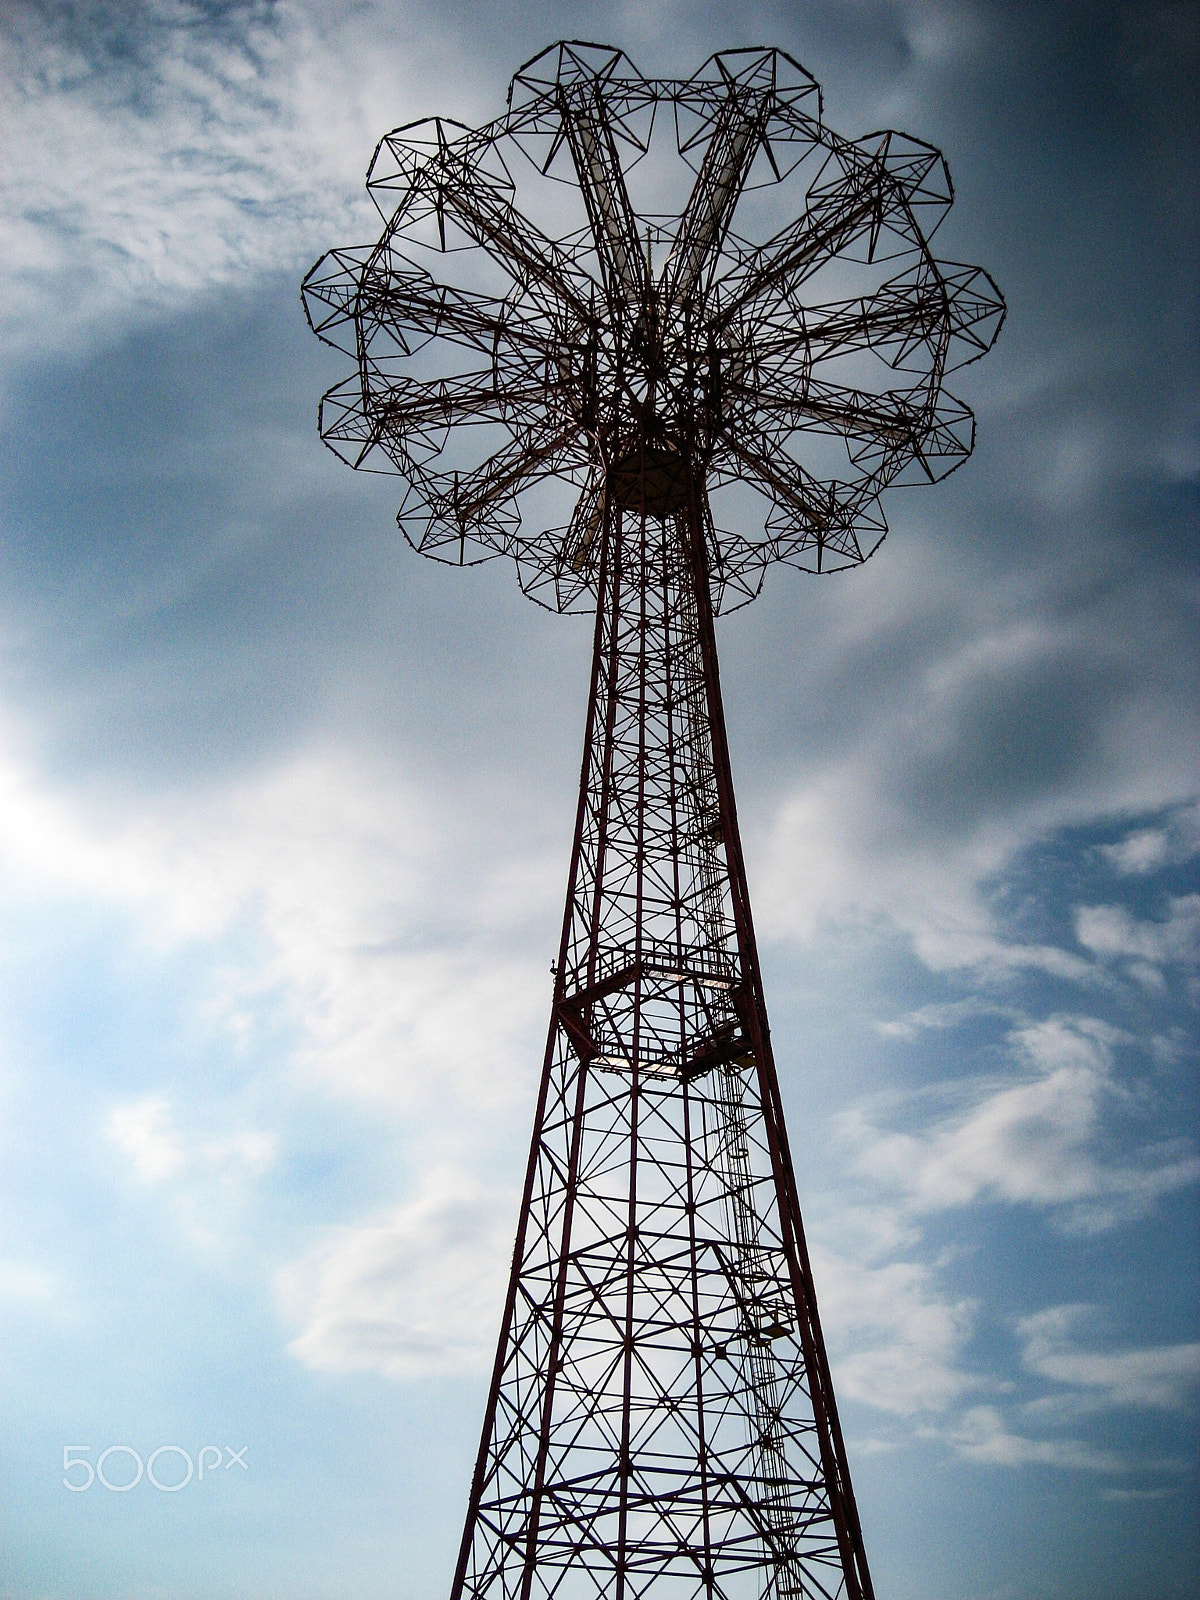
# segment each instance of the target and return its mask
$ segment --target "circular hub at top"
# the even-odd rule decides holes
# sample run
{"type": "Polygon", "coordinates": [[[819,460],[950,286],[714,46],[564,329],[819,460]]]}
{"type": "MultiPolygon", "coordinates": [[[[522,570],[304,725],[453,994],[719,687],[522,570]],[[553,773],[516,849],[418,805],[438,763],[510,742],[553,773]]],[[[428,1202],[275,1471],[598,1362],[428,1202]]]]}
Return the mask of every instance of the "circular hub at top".
{"type": "Polygon", "coordinates": [[[687,461],[678,451],[663,447],[637,446],[614,463],[607,474],[607,489],[612,502],[625,508],[663,519],[688,504],[691,495],[692,483],[687,461]]]}

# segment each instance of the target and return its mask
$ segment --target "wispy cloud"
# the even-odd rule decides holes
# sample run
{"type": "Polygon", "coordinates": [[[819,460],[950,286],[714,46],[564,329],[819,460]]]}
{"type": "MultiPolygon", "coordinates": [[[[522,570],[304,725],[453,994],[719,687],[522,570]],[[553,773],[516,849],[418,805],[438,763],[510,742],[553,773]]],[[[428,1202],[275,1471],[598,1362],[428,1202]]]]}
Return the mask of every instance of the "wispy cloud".
{"type": "Polygon", "coordinates": [[[174,1109],[165,1096],[149,1096],[113,1108],[104,1127],[108,1138],[126,1159],[138,1183],[153,1194],[155,1205],[161,1207],[191,1245],[216,1260],[227,1258],[253,1235],[254,1188],[276,1165],[278,1140],[274,1129],[233,1124],[218,1131],[179,1126],[174,1109]]]}
{"type": "Polygon", "coordinates": [[[1096,852],[1119,874],[1125,876],[1146,876],[1169,864],[1178,864],[1200,853],[1200,807],[1194,805],[1180,808],[1169,815],[1162,825],[1136,827],[1115,844],[1099,845],[1096,852]]]}
{"type": "MultiPolygon", "coordinates": [[[[1094,1306],[1051,1306],[1016,1323],[1024,1372],[1054,1385],[1047,1394],[1016,1407],[977,1406],[967,1409],[945,1433],[952,1448],[967,1461],[1014,1468],[1035,1465],[1102,1473],[1127,1473],[1134,1469],[1177,1473],[1182,1463],[1171,1460],[1141,1460],[1134,1454],[1070,1435],[1069,1429],[1101,1412],[1130,1409],[1183,1412],[1200,1382],[1200,1346],[1194,1343],[1104,1350],[1080,1343],[1078,1332],[1099,1320],[1094,1306]]],[[[1105,1498],[1134,1500],[1166,1498],[1179,1490],[1170,1484],[1157,1487],[1112,1486],[1104,1491],[1105,1498]]]]}
{"type": "Polygon", "coordinates": [[[1182,1486],[1177,1484],[1152,1488],[1141,1488],[1125,1486],[1107,1486],[1100,1491],[1100,1498],[1104,1501],[1120,1504],[1125,1503],[1155,1502],[1176,1497],[1182,1492],[1182,1486]]]}
{"type": "Polygon", "coordinates": [[[160,1096],[115,1109],[109,1117],[107,1132],[112,1141],[130,1161],[137,1177],[144,1183],[153,1184],[175,1176],[187,1166],[187,1155],[173,1125],[167,1102],[160,1096]]]}
{"type": "Polygon", "coordinates": [[[1110,1350],[1087,1348],[1076,1335],[1096,1318],[1093,1306],[1068,1305],[1049,1308],[1018,1321],[1017,1333],[1022,1345],[1022,1362],[1027,1371],[1086,1393],[1091,1400],[1104,1406],[1181,1410],[1200,1382],[1200,1342],[1110,1350]]]}
{"type": "Polygon", "coordinates": [[[1147,1461],[1125,1444],[1110,1415],[1122,1409],[1182,1414],[1190,1404],[1200,1372],[1200,1347],[1192,1343],[1121,1348],[1102,1338],[1105,1312],[1085,1305],[1049,1306],[1014,1324],[1020,1367],[1011,1367],[976,1341],[987,1310],[977,1299],[954,1293],[954,1262],[950,1253],[931,1259],[923,1236],[933,1214],[984,1205],[1038,1212],[1062,1233],[1100,1233],[1151,1215],[1163,1197],[1200,1181],[1200,1162],[1188,1141],[1139,1142],[1138,1134],[1153,1093],[1128,1072],[1142,1047],[1133,1036],[1095,1017],[1059,1014],[1036,1022],[978,996],[919,1008],[889,1027],[886,1035],[913,1045],[929,1033],[985,1016],[1007,1019],[1005,1069],[998,1071],[993,1047],[988,1076],[860,1106],[837,1122],[854,1155],[860,1201],[822,1217],[816,1230],[815,1267],[839,1390],[885,1418],[890,1441],[916,1435],[940,1440],[961,1460],[980,1465],[1125,1475],[1136,1468],[1178,1471],[1178,1460],[1147,1461]]]}
{"type": "Polygon", "coordinates": [[[1103,1473],[1118,1473],[1127,1469],[1129,1463],[1119,1452],[1078,1439],[1034,1437],[1011,1431],[1000,1410],[992,1406],[977,1406],[966,1411],[958,1424],[949,1434],[949,1441],[960,1456],[973,1463],[1014,1468],[1035,1465],[1103,1473]]]}
{"type": "Polygon", "coordinates": [[[783,693],[830,708],[825,720],[808,714],[816,746],[778,779],[774,807],[751,836],[763,935],[798,942],[900,935],[929,970],[1005,988],[1042,973],[1089,989],[1107,981],[1107,963],[1096,949],[1046,925],[1022,926],[995,891],[1011,880],[1039,844],[1072,829],[1142,812],[1166,818],[1146,825],[1120,861],[1183,860],[1193,852],[1196,730],[1164,736],[1183,702],[1148,665],[1163,654],[1148,617],[1119,620],[1099,604],[1081,607],[1076,589],[1057,593],[1067,569],[1016,578],[1002,597],[982,571],[973,584],[975,553],[960,545],[953,551],[958,582],[947,585],[944,552],[915,516],[903,571],[857,573],[853,595],[833,587],[823,592],[819,639],[790,643],[783,693]],[[877,706],[846,683],[854,662],[871,661],[877,706]],[[843,713],[855,737],[842,740],[832,718],[843,713]]]}
{"type": "MultiPolygon", "coordinates": [[[[6,125],[2,251],[6,264],[1,338],[12,349],[79,343],[140,316],[184,305],[215,287],[309,264],[331,240],[368,226],[362,174],[380,132],[422,112],[405,98],[418,84],[423,94],[451,52],[413,49],[438,34],[437,22],[420,10],[388,17],[347,3],[315,6],[295,0],[214,8],[190,0],[149,0],[132,8],[76,4],[7,6],[0,22],[0,112],[6,125]]],[[[461,102],[471,92],[461,74],[445,89],[461,102]]]]}
{"type": "Polygon", "coordinates": [[[1015,1019],[1019,1014],[1010,1006],[1001,1005],[977,993],[960,1000],[931,1003],[876,1025],[880,1034],[907,1042],[915,1040],[924,1032],[954,1029],[969,1021],[988,1016],[1015,1019]]]}
{"type": "Polygon", "coordinates": [[[1176,967],[1190,973],[1200,966],[1200,894],[1173,897],[1169,902],[1166,917],[1160,921],[1136,918],[1122,905],[1082,905],[1075,910],[1075,929],[1078,942],[1102,960],[1124,963],[1130,975],[1153,990],[1162,991],[1166,986],[1165,969],[1176,967]]]}
{"type": "Polygon", "coordinates": [[[442,1168],[430,1172],[419,1195],[408,1203],[356,1226],[329,1229],[310,1254],[279,1272],[276,1289],[285,1317],[302,1329],[287,1347],[305,1366],[329,1372],[377,1371],[397,1380],[481,1369],[493,1351],[507,1271],[515,1212],[512,1196],[490,1192],[460,1171],[442,1168]]]}
{"type": "Polygon", "coordinates": [[[1125,875],[1150,873],[1168,860],[1169,842],[1167,831],[1160,828],[1142,828],[1131,832],[1118,844],[1098,846],[1098,851],[1116,871],[1125,875]]]}
{"type": "Polygon", "coordinates": [[[0,1303],[37,1305],[51,1300],[60,1287],[60,1280],[57,1274],[49,1269],[10,1258],[0,1258],[0,1303]]]}
{"type": "Polygon", "coordinates": [[[1162,1195],[1200,1181],[1200,1160],[1188,1145],[1150,1146],[1129,1154],[1112,1144],[1104,1113],[1120,1097],[1113,1073],[1113,1049],[1124,1037],[1109,1025],[1088,1017],[1055,1017],[1014,1030],[1010,1037],[1016,1080],[968,1091],[966,1104],[915,1134],[879,1128],[864,1107],[845,1114],[839,1122],[844,1137],[857,1149],[856,1168],[875,1183],[890,1187],[915,1213],[932,1212],[985,1200],[1049,1208],[1062,1226],[1096,1232],[1146,1213],[1162,1195]]]}
{"type": "Polygon", "coordinates": [[[948,1300],[938,1284],[936,1272],[925,1264],[897,1260],[875,1265],[820,1247],[812,1253],[823,1323],[841,1353],[834,1366],[837,1392],[885,1413],[906,1418],[928,1413],[943,1414],[966,1394],[980,1387],[980,1378],[963,1367],[963,1351],[973,1331],[977,1306],[970,1299],[948,1300]]]}
{"type": "Polygon", "coordinates": [[[153,1096],[114,1109],[109,1116],[106,1130],[110,1139],[129,1160],[138,1179],[150,1187],[186,1175],[252,1175],[265,1170],[275,1162],[276,1140],[269,1132],[238,1130],[216,1138],[203,1138],[186,1144],[176,1127],[171,1107],[164,1097],[153,1096]]]}
{"type": "MultiPolygon", "coordinates": [[[[263,1011],[294,1037],[293,1066],[338,1095],[378,1100],[416,1112],[435,1104],[479,1118],[525,1092],[533,1065],[516,1051],[541,1025],[548,981],[514,934],[544,891],[540,861],[479,862],[477,850],[457,839],[452,810],[431,821],[428,800],[394,774],[368,768],[336,748],[300,753],[275,768],[208,793],[141,797],[137,804],[108,808],[53,789],[11,749],[0,751],[0,858],[9,862],[8,894],[106,903],[129,913],[136,938],[161,951],[186,946],[204,952],[212,973],[204,1023],[230,1036],[250,1036],[263,1011]],[[458,896],[461,878],[477,868],[473,895],[458,896]]],[[[174,1157],[160,1107],[147,1101],[116,1129],[146,1173],[169,1169],[174,1157]]]]}

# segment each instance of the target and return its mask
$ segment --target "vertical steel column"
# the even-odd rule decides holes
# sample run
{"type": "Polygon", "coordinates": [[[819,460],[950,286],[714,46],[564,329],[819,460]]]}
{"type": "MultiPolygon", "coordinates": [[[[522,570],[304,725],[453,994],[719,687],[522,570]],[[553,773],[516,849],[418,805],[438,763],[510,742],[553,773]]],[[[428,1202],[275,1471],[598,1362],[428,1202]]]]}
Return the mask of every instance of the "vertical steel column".
{"type": "Polygon", "coordinates": [[[873,1592],[819,1318],[770,1037],[739,828],[721,692],[708,563],[707,512],[703,488],[694,481],[686,521],[686,540],[698,612],[698,628],[717,785],[746,999],[744,1020],[753,1045],[781,1215],[785,1222],[788,1258],[831,1508],[841,1547],[849,1600],[873,1600],[873,1592]]]}
{"type": "MultiPolygon", "coordinates": [[[[569,868],[567,893],[554,990],[554,1003],[549,1028],[507,1292],[462,1541],[451,1590],[451,1600],[459,1600],[464,1593],[474,1533],[477,1526],[489,1461],[489,1449],[496,1431],[497,1405],[504,1377],[520,1283],[520,1271],[531,1221],[533,1199],[560,1026],[556,1012],[562,993],[584,842],[589,800],[592,796],[591,769],[594,758],[606,647],[607,587],[610,570],[615,569],[618,589],[611,606],[616,608],[620,579],[619,557],[614,563],[606,518],[599,562],[598,595],[576,821],[569,868]]],[[[586,1086],[587,1062],[580,1061],[573,1123],[572,1156],[567,1175],[567,1197],[560,1261],[564,1263],[578,1152],[578,1138],[583,1126],[582,1104],[586,1086]]],[[[546,1377],[546,1411],[552,1405],[558,1343],[552,1339],[546,1377]]],[[[526,1571],[532,1574],[537,1521],[537,1509],[531,1517],[526,1571]]],[[[604,749],[611,747],[611,708],[606,702],[604,749]]],[[[528,1597],[528,1581],[522,1585],[522,1595],[528,1597]]]]}

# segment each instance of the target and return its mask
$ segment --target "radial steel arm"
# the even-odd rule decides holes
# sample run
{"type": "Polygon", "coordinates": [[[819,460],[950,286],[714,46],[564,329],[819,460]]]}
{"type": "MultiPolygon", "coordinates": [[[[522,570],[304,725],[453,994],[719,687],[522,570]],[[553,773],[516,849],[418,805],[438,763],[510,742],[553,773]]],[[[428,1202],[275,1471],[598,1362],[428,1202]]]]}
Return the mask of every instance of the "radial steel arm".
{"type": "Polygon", "coordinates": [[[753,161],[763,137],[769,105],[760,94],[732,83],[717,115],[697,178],[676,234],[673,250],[664,275],[662,297],[666,305],[677,308],[697,298],[702,299],[753,161]]]}
{"type": "Polygon", "coordinates": [[[600,265],[607,302],[615,312],[622,306],[639,309],[646,300],[647,270],[615,140],[600,84],[595,79],[582,79],[558,88],[562,124],[587,212],[600,265]]]}

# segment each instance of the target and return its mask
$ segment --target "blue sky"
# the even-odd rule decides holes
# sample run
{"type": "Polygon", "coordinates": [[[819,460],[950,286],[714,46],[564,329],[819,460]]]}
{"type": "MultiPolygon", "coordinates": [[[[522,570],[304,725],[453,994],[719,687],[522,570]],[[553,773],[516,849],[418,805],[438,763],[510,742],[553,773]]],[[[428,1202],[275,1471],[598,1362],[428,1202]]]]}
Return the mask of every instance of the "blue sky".
{"type": "MultiPolygon", "coordinates": [[[[419,114],[498,115],[511,72],[561,35],[622,45],[645,73],[686,76],[715,48],[777,43],[807,65],[834,127],[850,136],[893,125],[940,146],[958,191],[938,253],[993,272],[1010,305],[996,351],[958,378],[979,445],[946,484],[888,502],[892,534],[862,571],[819,581],[784,572],[719,631],[740,802],[774,1032],[829,1348],[876,1588],[894,1600],[1176,1600],[1195,1573],[1200,779],[1197,772],[1195,13],[1184,4],[9,5],[0,20],[0,95],[7,132],[0,340],[0,1596],[433,1598],[447,1593],[484,1399],[549,999],[582,727],[589,628],[533,608],[498,563],[458,574],[421,561],[398,538],[389,481],[353,476],[314,431],[318,394],[341,374],[299,307],[299,280],[329,245],[371,237],[362,176],[378,134],[419,114]],[[204,1480],[127,1491],[63,1487],[63,1447],[213,1449],[204,1480]]],[[[128,1450],[103,1470],[119,1485],[133,1475],[128,1450]]]]}

